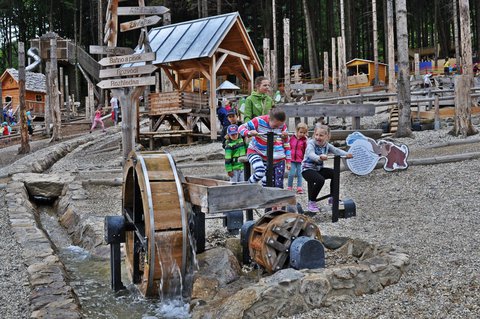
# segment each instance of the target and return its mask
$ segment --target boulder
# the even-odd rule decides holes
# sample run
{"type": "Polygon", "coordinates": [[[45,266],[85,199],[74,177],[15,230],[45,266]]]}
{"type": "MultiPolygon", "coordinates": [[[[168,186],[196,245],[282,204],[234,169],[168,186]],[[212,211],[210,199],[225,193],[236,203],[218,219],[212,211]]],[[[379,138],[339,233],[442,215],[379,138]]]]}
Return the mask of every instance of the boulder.
{"type": "Polygon", "coordinates": [[[44,174],[27,173],[23,174],[16,174],[11,178],[15,181],[23,181],[27,189],[30,196],[39,196],[49,198],[56,198],[60,197],[63,193],[64,188],[65,184],[71,183],[74,179],[74,177],[70,175],[66,174],[59,175],[55,174],[44,174]]]}
{"type": "Polygon", "coordinates": [[[203,253],[197,256],[197,258],[200,270],[197,275],[197,278],[200,277],[212,278],[217,280],[220,287],[222,287],[238,279],[240,275],[241,268],[237,259],[230,250],[222,247],[218,247],[206,251],[203,253]]]}

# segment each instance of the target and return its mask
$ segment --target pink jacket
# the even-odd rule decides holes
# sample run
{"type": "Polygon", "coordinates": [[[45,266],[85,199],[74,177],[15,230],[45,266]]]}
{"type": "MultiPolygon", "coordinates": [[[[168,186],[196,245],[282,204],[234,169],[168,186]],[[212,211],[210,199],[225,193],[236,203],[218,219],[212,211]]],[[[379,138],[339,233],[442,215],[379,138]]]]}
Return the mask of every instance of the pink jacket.
{"type": "Polygon", "coordinates": [[[307,144],[307,138],[305,137],[298,139],[294,134],[290,139],[291,160],[293,162],[302,162],[303,160],[307,144]]]}

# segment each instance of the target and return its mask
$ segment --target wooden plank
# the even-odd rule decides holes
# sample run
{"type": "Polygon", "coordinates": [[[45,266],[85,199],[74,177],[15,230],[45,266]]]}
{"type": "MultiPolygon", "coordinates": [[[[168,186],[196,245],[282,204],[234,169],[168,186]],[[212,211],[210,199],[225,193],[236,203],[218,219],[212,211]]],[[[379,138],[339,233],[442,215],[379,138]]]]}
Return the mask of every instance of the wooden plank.
{"type": "Polygon", "coordinates": [[[307,90],[323,90],[324,86],[323,84],[307,83],[296,83],[290,85],[291,89],[300,90],[304,91],[307,90]]]}
{"type": "Polygon", "coordinates": [[[331,133],[331,138],[329,138],[333,141],[339,141],[344,140],[346,139],[348,135],[352,134],[354,132],[359,132],[366,136],[374,139],[378,139],[382,137],[383,131],[382,129],[369,129],[367,130],[332,130],[331,133]]]}
{"type": "Polygon", "coordinates": [[[127,47],[113,47],[94,45],[90,45],[89,50],[90,54],[104,54],[117,55],[115,56],[122,55],[129,55],[134,53],[134,49],[127,47]]]}
{"type": "Polygon", "coordinates": [[[133,63],[150,61],[154,61],[156,58],[156,53],[154,52],[150,52],[146,53],[137,54],[118,56],[112,57],[108,57],[101,59],[98,63],[103,66],[108,66],[122,64],[133,63]]]}
{"type": "Polygon", "coordinates": [[[141,28],[157,24],[161,19],[159,16],[155,15],[153,16],[152,16],[123,23],[120,24],[120,32],[124,32],[141,28]]]}
{"type": "Polygon", "coordinates": [[[117,88],[124,87],[134,87],[150,85],[154,85],[155,83],[155,76],[151,76],[147,77],[130,78],[120,79],[116,79],[104,80],[98,83],[97,82],[97,86],[103,89],[117,88]]]}
{"type": "Polygon", "coordinates": [[[120,16],[146,15],[162,15],[170,11],[170,9],[163,6],[150,6],[146,7],[119,7],[116,13],[120,16]]]}
{"type": "Polygon", "coordinates": [[[129,76],[145,74],[149,74],[155,71],[158,68],[154,65],[150,64],[142,66],[129,67],[113,69],[106,69],[100,70],[100,78],[116,77],[123,76],[129,76]]]}
{"type": "Polygon", "coordinates": [[[375,105],[371,104],[298,104],[279,104],[276,108],[282,109],[288,117],[313,117],[330,116],[347,117],[370,116],[375,115],[375,105]]]}

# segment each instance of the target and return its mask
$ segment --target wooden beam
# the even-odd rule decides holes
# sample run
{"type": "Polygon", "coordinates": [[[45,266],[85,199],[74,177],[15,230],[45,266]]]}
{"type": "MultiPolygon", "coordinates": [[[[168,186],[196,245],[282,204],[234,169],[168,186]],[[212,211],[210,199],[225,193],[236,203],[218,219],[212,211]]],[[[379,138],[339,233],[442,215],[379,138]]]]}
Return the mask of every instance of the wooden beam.
{"type": "Polygon", "coordinates": [[[244,59],[239,58],[244,74],[251,80],[251,77],[249,67],[248,69],[244,61],[242,60],[244,59]]]}
{"type": "Polygon", "coordinates": [[[236,52],[234,51],[229,50],[221,48],[219,48],[218,47],[217,52],[224,53],[241,58],[245,60],[250,60],[250,57],[236,52]]]}
{"type": "Polygon", "coordinates": [[[177,90],[181,89],[180,88],[178,84],[172,74],[169,69],[164,67],[164,65],[161,65],[161,67],[164,71],[166,75],[169,79],[170,81],[177,90]]]}
{"type": "Polygon", "coordinates": [[[210,94],[210,135],[212,140],[216,140],[217,138],[217,124],[216,109],[217,105],[216,92],[216,58],[215,53],[212,57],[211,61],[210,70],[211,70],[210,75],[211,73],[209,96],[210,94]]]}
{"type": "Polygon", "coordinates": [[[288,117],[319,117],[323,116],[325,117],[329,116],[348,117],[371,116],[375,115],[375,104],[278,104],[277,108],[284,110],[288,117]]]}
{"type": "Polygon", "coordinates": [[[207,77],[207,80],[211,81],[211,75],[209,71],[207,71],[207,70],[202,63],[201,63],[197,60],[195,60],[195,61],[199,68],[201,73],[205,76],[206,79],[207,77]]]}
{"type": "Polygon", "coordinates": [[[254,87],[254,68],[253,64],[248,65],[250,66],[250,72],[248,74],[250,85],[250,91],[252,91],[253,93],[254,87]]]}
{"type": "Polygon", "coordinates": [[[225,53],[218,59],[215,71],[217,73],[220,68],[225,60],[228,56],[229,54],[227,53],[225,53]]]}
{"type": "Polygon", "coordinates": [[[187,88],[188,85],[195,75],[195,72],[191,72],[183,84],[180,90],[183,91],[187,88]]]}

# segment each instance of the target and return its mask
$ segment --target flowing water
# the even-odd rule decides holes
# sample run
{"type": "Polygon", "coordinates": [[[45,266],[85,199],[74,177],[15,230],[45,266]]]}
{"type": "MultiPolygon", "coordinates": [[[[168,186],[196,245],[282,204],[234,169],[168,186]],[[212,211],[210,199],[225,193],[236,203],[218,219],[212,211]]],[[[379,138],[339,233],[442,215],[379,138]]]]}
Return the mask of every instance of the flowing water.
{"type": "MultiPolygon", "coordinates": [[[[109,260],[94,257],[87,251],[77,246],[73,246],[65,229],[58,223],[56,215],[51,207],[39,207],[40,224],[58,249],[58,256],[65,265],[70,278],[70,284],[80,300],[82,308],[82,314],[84,318],[101,319],[116,319],[159,318],[189,318],[189,305],[183,301],[181,297],[173,298],[165,298],[161,301],[145,299],[138,291],[134,285],[128,285],[127,289],[115,293],[110,286],[110,264],[109,260]]],[[[130,282],[126,274],[126,270],[122,264],[122,281],[126,285],[130,282]]],[[[174,272],[176,277],[178,272],[174,272]]]]}

